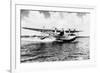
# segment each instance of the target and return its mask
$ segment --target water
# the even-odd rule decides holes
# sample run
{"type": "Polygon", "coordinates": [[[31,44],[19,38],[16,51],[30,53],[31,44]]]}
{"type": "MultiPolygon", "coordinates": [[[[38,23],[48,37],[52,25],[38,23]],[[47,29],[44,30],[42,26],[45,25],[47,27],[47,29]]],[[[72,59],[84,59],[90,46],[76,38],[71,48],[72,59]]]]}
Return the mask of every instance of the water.
{"type": "Polygon", "coordinates": [[[27,41],[25,41],[21,40],[21,63],[28,62],[46,62],[51,61],[49,62],[54,61],[68,61],[83,60],[88,60],[90,58],[89,55],[89,38],[79,38],[77,39],[73,42],[72,43],[62,42],[53,42],[49,43],[51,42],[45,43],[35,43],[27,41]]]}

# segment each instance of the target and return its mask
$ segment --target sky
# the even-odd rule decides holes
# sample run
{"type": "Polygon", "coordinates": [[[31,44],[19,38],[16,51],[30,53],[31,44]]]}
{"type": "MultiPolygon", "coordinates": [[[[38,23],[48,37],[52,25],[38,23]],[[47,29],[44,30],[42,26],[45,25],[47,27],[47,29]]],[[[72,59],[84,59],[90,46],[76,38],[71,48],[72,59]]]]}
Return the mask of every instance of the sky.
{"type": "MultiPolygon", "coordinates": [[[[81,34],[84,35],[89,35],[89,29],[90,19],[90,15],[89,13],[81,12],[72,12],[68,11],[67,13],[67,11],[65,12],[61,11],[63,12],[59,11],[50,11],[36,10],[38,11],[34,10],[21,10],[21,15],[20,13],[21,17],[21,28],[23,27],[36,28],[43,28],[45,27],[47,29],[54,29],[55,27],[59,29],[65,28],[64,29],[66,30],[70,28],[73,29],[75,29],[83,31],[81,34]]],[[[21,29],[21,36],[22,35],[31,35],[40,34],[40,32],[34,31],[23,29],[21,29]]]]}

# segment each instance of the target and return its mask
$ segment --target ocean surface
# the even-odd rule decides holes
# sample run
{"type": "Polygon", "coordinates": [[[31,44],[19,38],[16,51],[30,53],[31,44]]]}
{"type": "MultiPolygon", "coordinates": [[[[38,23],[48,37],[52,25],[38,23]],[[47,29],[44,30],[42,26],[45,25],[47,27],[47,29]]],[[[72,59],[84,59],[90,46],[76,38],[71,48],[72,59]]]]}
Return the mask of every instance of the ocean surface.
{"type": "Polygon", "coordinates": [[[90,54],[89,41],[89,37],[87,38],[78,38],[74,41],[69,43],[65,42],[47,42],[43,43],[43,42],[38,43],[40,42],[37,43],[32,41],[24,40],[21,38],[21,45],[20,54],[21,52],[20,57],[20,62],[23,63],[32,62],[30,63],[35,62],[45,62],[60,61],[72,61],[81,60],[79,61],[84,60],[88,60],[90,57],[89,52],[90,54]]]}

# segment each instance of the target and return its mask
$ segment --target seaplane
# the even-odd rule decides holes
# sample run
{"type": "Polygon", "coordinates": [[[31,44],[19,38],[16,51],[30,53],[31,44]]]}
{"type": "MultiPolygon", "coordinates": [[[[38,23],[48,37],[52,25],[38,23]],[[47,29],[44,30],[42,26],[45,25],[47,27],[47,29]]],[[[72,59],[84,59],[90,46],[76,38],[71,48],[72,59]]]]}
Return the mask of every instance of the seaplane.
{"type": "Polygon", "coordinates": [[[76,40],[78,31],[79,32],[83,32],[75,29],[73,30],[69,29],[65,30],[62,28],[61,30],[56,28],[54,29],[43,29],[45,28],[40,29],[36,28],[22,27],[23,29],[35,31],[41,32],[42,35],[38,35],[26,36],[20,36],[23,37],[38,37],[40,40],[40,42],[43,41],[41,42],[46,41],[44,42],[48,41],[47,42],[51,41],[54,42],[52,41],[63,42],[74,42],[72,41],[76,40]],[[48,35],[43,35],[43,34],[47,34],[48,35]]]}

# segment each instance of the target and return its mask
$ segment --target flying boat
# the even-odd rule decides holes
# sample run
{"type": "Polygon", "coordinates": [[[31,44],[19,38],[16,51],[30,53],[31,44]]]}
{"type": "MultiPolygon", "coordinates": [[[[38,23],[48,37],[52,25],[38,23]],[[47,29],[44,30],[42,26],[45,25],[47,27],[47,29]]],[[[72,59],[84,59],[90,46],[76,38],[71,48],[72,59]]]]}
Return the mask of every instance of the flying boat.
{"type": "Polygon", "coordinates": [[[61,29],[56,29],[58,28],[52,29],[43,29],[45,28],[42,29],[36,28],[22,27],[23,29],[35,31],[41,32],[41,35],[37,35],[27,36],[21,36],[24,37],[36,37],[40,39],[42,41],[48,41],[48,39],[53,41],[62,42],[66,41],[67,42],[71,42],[75,40],[76,40],[76,39],[78,35],[76,34],[79,32],[83,32],[75,29],[71,30],[73,29],[69,29],[65,30],[63,28],[61,29]],[[48,35],[45,35],[46,34],[48,35]]]}

